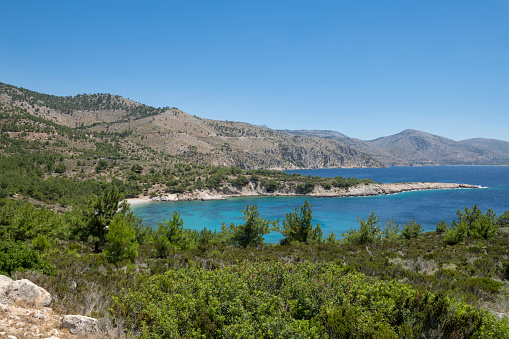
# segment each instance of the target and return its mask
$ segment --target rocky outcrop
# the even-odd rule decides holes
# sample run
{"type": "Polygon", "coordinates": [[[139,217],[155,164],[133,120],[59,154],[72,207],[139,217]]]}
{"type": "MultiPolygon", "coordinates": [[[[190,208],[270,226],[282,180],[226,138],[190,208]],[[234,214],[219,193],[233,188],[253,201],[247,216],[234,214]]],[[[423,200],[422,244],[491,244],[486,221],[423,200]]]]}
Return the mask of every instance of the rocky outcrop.
{"type": "Polygon", "coordinates": [[[131,203],[142,201],[179,201],[202,200],[217,200],[226,199],[230,197],[263,196],[296,196],[325,197],[351,197],[374,196],[386,194],[393,194],[411,191],[424,190],[451,189],[470,189],[479,188],[479,186],[474,185],[451,183],[444,183],[422,182],[410,183],[362,184],[354,187],[346,188],[336,188],[326,189],[320,186],[316,186],[313,191],[307,194],[302,194],[294,187],[287,186],[280,188],[273,192],[268,192],[262,185],[250,182],[246,187],[240,188],[229,184],[223,191],[209,190],[197,190],[185,193],[164,195],[145,199],[132,199],[127,201],[131,203]]]}
{"type": "Polygon", "coordinates": [[[345,197],[368,196],[372,196],[394,194],[411,191],[446,189],[463,189],[467,188],[470,189],[479,188],[479,186],[474,185],[451,183],[449,183],[415,182],[417,183],[397,183],[375,184],[369,184],[352,187],[348,189],[336,189],[326,190],[320,187],[315,189],[309,196],[320,197],[345,197]]]}
{"type": "Polygon", "coordinates": [[[44,289],[34,284],[30,281],[26,279],[17,280],[13,280],[8,277],[1,275],[0,278],[0,303],[7,305],[11,305],[18,301],[24,301],[33,304],[34,306],[43,307],[49,306],[52,300],[50,294],[44,289]]]}
{"type": "Polygon", "coordinates": [[[76,334],[93,333],[97,333],[98,331],[97,319],[85,316],[79,315],[66,315],[62,317],[61,322],[62,327],[68,328],[71,333],[76,334]]]}
{"type": "Polygon", "coordinates": [[[508,319],[509,321],[509,315],[504,313],[497,312],[492,310],[488,311],[494,316],[495,316],[495,318],[499,320],[504,319],[508,319]]]}
{"type": "Polygon", "coordinates": [[[49,293],[44,289],[36,285],[27,279],[13,280],[6,276],[0,275],[0,337],[15,338],[69,338],[74,337],[87,338],[91,337],[95,338],[102,337],[96,335],[100,334],[97,319],[79,315],[66,315],[62,316],[54,313],[52,309],[47,307],[52,301],[49,293]]]}

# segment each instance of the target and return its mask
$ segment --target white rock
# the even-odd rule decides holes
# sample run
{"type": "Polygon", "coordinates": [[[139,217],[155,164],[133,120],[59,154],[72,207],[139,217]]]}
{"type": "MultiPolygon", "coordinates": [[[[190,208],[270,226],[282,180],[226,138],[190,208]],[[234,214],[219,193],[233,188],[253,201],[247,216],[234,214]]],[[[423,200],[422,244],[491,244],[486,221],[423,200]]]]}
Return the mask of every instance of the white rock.
{"type": "Polygon", "coordinates": [[[13,280],[10,278],[6,276],[2,275],[0,275],[0,291],[7,287],[13,280]]]}
{"type": "Polygon", "coordinates": [[[509,319],[509,316],[507,314],[494,311],[490,311],[490,313],[496,317],[496,318],[500,320],[504,318],[505,318],[509,319]]]}
{"type": "Polygon", "coordinates": [[[45,315],[40,313],[37,313],[33,314],[33,317],[38,319],[42,319],[46,321],[49,319],[48,316],[45,315]]]}
{"type": "Polygon", "coordinates": [[[86,332],[89,333],[96,333],[98,330],[97,319],[85,316],[79,315],[66,315],[62,317],[61,322],[62,327],[68,328],[71,333],[75,334],[79,333],[81,334],[86,332]]]}
{"type": "Polygon", "coordinates": [[[19,300],[31,301],[32,302],[39,306],[48,306],[51,302],[51,296],[46,290],[36,285],[27,279],[13,280],[5,276],[0,275],[0,303],[10,305],[19,300]]]}

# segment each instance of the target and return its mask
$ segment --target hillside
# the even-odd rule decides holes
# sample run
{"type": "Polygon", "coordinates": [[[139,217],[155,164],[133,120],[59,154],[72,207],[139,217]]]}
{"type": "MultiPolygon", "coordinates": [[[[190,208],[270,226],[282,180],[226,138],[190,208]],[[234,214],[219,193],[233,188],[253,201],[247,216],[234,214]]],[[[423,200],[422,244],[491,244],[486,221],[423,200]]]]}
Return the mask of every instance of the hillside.
{"type": "Polygon", "coordinates": [[[469,139],[460,141],[460,143],[466,145],[478,148],[485,149],[490,152],[492,152],[501,157],[509,160],[509,142],[494,139],[476,138],[473,139],[469,139]]]}
{"type": "Polygon", "coordinates": [[[245,123],[205,119],[190,115],[176,108],[153,108],[116,95],[104,94],[86,94],[69,97],[61,97],[43,94],[9,85],[0,83],[0,100],[4,105],[4,109],[17,109],[20,114],[25,113],[77,131],[103,136],[121,136],[121,143],[128,143],[147,148],[137,156],[144,158],[158,156],[168,159],[173,158],[194,163],[247,168],[267,168],[280,169],[342,167],[374,167],[382,165],[364,153],[333,140],[310,136],[294,136],[264,127],[259,127],[245,123]]]}
{"type": "Polygon", "coordinates": [[[380,162],[385,166],[390,165],[406,165],[406,163],[397,155],[392,154],[386,150],[370,143],[359,139],[349,137],[344,134],[335,131],[325,130],[285,130],[284,132],[289,134],[307,136],[313,136],[337,141],[343,144],[366,154],[380,162]]]}
{"type": "MultiPolygon", "coordinates": [[[[434,232],[425,233],[417,220],[400,225],[388,220],[384,226],[374,212],[338,239],[334,233],[324,236],[321,226],[313,221],[312,205],[308,202],[289,210],[281,221],[265,220],[254,205],[245,207],[242,225],[224,223],[220,230],[188,230],[177,211],[152,229],[135,216],[124,198],[142,196],[155,200],[188,200],[230,196],[261,195],[352,196],[386,194],[419,189],[458,188],[466,185],[430,183],[376,184],[370,179],[316,177],[262,169],[240,169],[251,166],[344,166],[380,164],[352,146],[372,150],[401,142],[387,140],[376,146],[333,132],[336,140],[324,130],[320,135],[293,134],[235,122],[224,122],[194,117],[175,108],[154,109],[121,97],[104,94],[56,97],[3,85],[0,103],[0,281],[0,297],[10,295],[0,301],[0,327],[4,336],[21,338],[51,335],[61,338],[188,337],[257,337],[264,332],[286,338],[340,338],[356,336],[369,338],[472,337],[508,338],[508,313],[509,252],[507,248],[509,211],[497,217],[490,209],[484,214],[476,207],[457,212],[461,224],[441,222],[434,232]],[[51,309],[39,307],[25,300],[10,297],[17,284],[26,284],[25,277],[52,295],[51,309]],[[60,313],[95,323],[93,334],[75,336],[60,313]],[[284,238],[277,244],[264,244],[263,235],[278,231],[284,238]]],[[[385,157],[395,157],[387,150],[385,157]]]]}
{"type": "Polygon", "coordinates": [[[461,141],[455,141],[450,139],[416,130],[408,129],[396,134],[367,141],[351,138],[343,134],[332,131],[311,131],[307,130],[291,131],[285,131],[289,134],[315,136],[335,140],[352,148],[364,153],[386,165],[498,165],[509,164],[509,143],[504,141],[489,139],[472,139],[461,141]]]}
{"type": "Polygon", "coordinates": [[[201,118],[184,112],[174,107],[154,108],[117,95],[105,94],[85,94],[63,97],[40,93],[0,83],[0,109],[2,113],[2,131],[8,133],[10,140],[4,139],[10,145],[15,138],[17,143],[32,144],[31,149],[38,149],[41,143],[46,149],[52,148],[67,155],[83,155],[122,159],[175,162],[190,162],[203,165],[226,166],[235,166],[246,169],[281,169],[347,167],[369,167],[411,165],[509,165],[509,142],[481,138],[458,141],[419,131],[409,129],[396,134],[367,141],[351,138],[339,132],[326,130],[277,130],[241,122],[223,121],[201,118]],[[15,112],[16,118],[7,118],[7,112],[15,112]]]}

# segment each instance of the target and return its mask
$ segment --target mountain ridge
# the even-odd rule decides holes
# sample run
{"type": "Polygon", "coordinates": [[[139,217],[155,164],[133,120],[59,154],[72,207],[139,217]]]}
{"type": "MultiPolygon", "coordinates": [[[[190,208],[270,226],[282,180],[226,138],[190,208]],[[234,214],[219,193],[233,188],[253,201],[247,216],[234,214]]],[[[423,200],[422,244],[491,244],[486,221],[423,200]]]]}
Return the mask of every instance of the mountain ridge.
{"type": "Polygon", "coordinates": [[[509,142],[492,139],[475,138],[458,141],[414,129],[407,129],[393,135],[381,137],[371,140],[362,140],[349,137],[341,132],[328,130],[276,130],[243,122],[213,120],[191,115],[175,107],[156,108],[142,104],[121,96],[101,93],[93,94],[81,94],[63,97],[40,93],[0,82],[0,101],[7,107],[16,108],[36,117],[82,132],[121,136],[127,149],[133,145],[152,154],[195,163],[246,168],[295,169],[304,168],[360,167],[406,166],[415,165],[509,165],[509,142]]]}
{"type": "Polygon", "coordinates": [[[451,139],[414,129],[406,129],[393,135],[381,137],[371,140],[362,140],[348,137],[342,133],[324,130],[312,131],[307,130],[287,131],[287,133],[299,135],[312,135],[331,138],[358,149],[388,166],[393,165],[509,165],[509,142],[493,139],[476,138],[459,141],[455,141],[451,139]]]}
{"type": "Polygon", "coordinates": [[[40,93],[0,83],[0,101],[9,107],[13,107],[23,110],[29,114],[67,127],[100,135],[123,135],[126,141],[142,145],[154,153],[164,154],[173,158],[196,163],[245,168],[261,168],[284,169],[336,167],[379,167],[383,165],[366,154],[336,141],[315,137],[288,135],[275,130],[246,123],[207,119],[188,114],[174,107],[153,108],[119,96],[108,94],[82,94],[71,97],[59,97],[40,93]]]}

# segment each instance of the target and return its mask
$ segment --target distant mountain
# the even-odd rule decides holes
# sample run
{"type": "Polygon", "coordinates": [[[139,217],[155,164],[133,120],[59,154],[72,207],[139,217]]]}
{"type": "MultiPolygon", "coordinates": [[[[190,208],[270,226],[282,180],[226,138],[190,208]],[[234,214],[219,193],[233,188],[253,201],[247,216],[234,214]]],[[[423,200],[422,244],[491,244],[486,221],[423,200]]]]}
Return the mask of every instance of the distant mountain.
{"type": "Polygon", "coordinates": [[[325,130],[282,130],[282,132],[289,134],[311,136],[333,140],[357,150],[375,159],[386,166],[389,165],[404,165],[408,163],[402,161],[399,157],[395,156],[386,150],[366,141],[349,137],[344,134],[335,131],[325,130]]]}
{"type": "MultiPolygon", "coordinates": [[[[119,157],[127,156],[156,161],[186,161],[203,164],[249,168],[293,169],[300,168],[355,167],[372,167],[394,165],[490,165],[509,164],[509,142],[490,139],[472,139],[457,141],[420,131],[408,129],[397,134],[368,141],[351,138],[339,132],[326,130],[273,130],[264,126],[257,126],[247,123],[206,119],[188,114],[174,107],[154,108],[117,95],[105,94],[84,94],[62,97],[41,93],[0,83],[0,112],[15,112],[16,116],[0,115],[3,131],[20,138],[26,135],[27,142],[44,142],[45,146],[60,145],[57,150],[71,154],[90,153],[97,149],[119,157]],[[28,118],[31,131],[54,129],[64,132],[43,136],[35,134],[19,134],[28,118]],[[72,145],[77,151],[63,145],[72,145]]],[[[37,149],[37,145],[32,145],[33,149],[37,149]]]]}
{"type": "Polygon", "coordinates": [[[500,157],[504,158],[509,159],[509,142],[493,139],[477,138],[472,139],[468,139],[459,142],[462,144],[479,148],[498,154],[500,157]]]}
{"type": "MultiPolygon", "coordinates": [[[[27,114],[84,134],[88,133],[105,145],[109,143],[111,148],[117,147],[122,149],[117,156],[123,156],[127,153],[142,159],[166,159],[224,166],[238,166],[242,168],[273,168],[284,169],[338,167],[375,167],[383,165],[363,152],[332,139],[300,135],[291,135],[264,127],[260,127],[245,123],[205,119],[190,115],[174,107],[155,108],[141,104],[117,95],[105,94],[86,94],[64,97],[54,96],[0,83],[0,109],[6,112],[15,110],[20,114],[27,114]]],[[[73,140],[72,133],[61,143],[68,144],[72,141],[75,148],[81,150],[85,147],[90,150],[96,147],[84,138],[73,140]]],[[[18,131],[22,120],[18,117],[8,117],[9,121],[3,124],[8,133],[11,126],[18,131]]],[[[54,140],[46,136],[40,140],[54,140]]],[[[35,133],[28,138],[36,138],[35,133]]]]}
{"type": "Polygon", "coordinates": [[[396,134],[367,141],[351,138],[338,132],[317,130],[317,131],[302,130],[296,131],[284,131],[287,133],[297,135],[317,136],[338,141],[370,156],[386,165],[494,165],[509,164],[509,143],[504,141],[489,139],[472,139],[461,141],[457,141],[416,130],[408,129],[396,134]]]}

